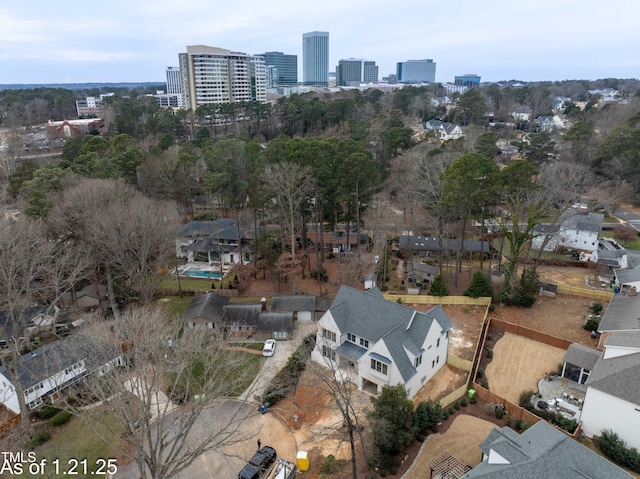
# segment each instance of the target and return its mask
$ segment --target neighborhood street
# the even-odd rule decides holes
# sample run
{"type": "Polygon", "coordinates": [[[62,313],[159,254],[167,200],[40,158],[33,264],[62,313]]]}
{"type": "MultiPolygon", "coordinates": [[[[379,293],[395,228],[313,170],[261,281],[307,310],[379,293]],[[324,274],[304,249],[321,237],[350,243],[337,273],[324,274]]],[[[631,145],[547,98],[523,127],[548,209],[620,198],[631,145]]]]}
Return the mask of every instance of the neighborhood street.
{"type": "MultiPolygon", "coordinates": [[[[203,434],[229,423],[230,418],[234,418],[233,433],[231,444],[204,453],[189,467],[176,477],[180,479],[195,479],[228,478],[236,477],[247,461],[257,449],[258,438],[263,446],[271,446],[275,448],[279,457],[295,462],[297,451],[297,444],[294,436],[287,426],[271,413],[261,414],[258,410],[260,404],[258,399],[279,370],[285,365],[289,357],[301,343],[303,338],[315,330],[317,326],[314,321],[296,322],[292,341],[278,341],[274,355],[267,358],[251,386],[238,399],[224,399],[216,400],[211,407],[203,410],[198,424],[192,429],[191,434],[194,439],[203,434]]],[[[124,467],[120,467],[115,478],[127,479],[136,476],[136,465],[133,463],[124,467]]]]}

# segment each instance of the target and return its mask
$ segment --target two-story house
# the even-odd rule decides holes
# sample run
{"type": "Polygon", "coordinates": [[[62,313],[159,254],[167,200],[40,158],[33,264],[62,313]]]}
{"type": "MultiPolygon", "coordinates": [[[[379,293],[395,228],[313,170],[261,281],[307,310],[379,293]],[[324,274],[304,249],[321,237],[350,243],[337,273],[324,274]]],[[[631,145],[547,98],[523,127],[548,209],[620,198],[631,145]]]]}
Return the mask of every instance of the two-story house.
{"type": "Polygon", "coordinates": [[[436,137],[444,141],[453,139],[457,139],[465,135],[464,134],[460,126],[455,124],[432,119],[428,121],[424,124],[424,128],[427,132],[432,131],[434,132],[436,137]]]}
{"type": "Polygon", "coordinates": [[[554,227],[547,225],[538,225],[533,229],[532,249],[539,249],[543,247],[545,251],[555,251],[558,247],[563,247],[592,253],[598,249],[598,241],[604,218],[604,214],[587,212],[580,213],[572,209],[564,211],[560,220],[560,224],[554,227]],[[549,235],[549,239],[544,245],[544,241],[549,235]]]}
{"type": "Polygon", "coordinates": [[[209,265],[220,264],[230,265],[253,261],[254,249],[252,242],[254,232],[248,227],[240,224],[234,219],[222,218],[212,221],[191,221],[179,229],[176,235],[176,254],[179,259],[186,259],[190,263],[205,263],[209,265]]]}
{"type": "Polygon", "coordinates": [[[340,369],[344,377],[348,377],[361,390],[376,394],[380,392],[383,386],[404,385],[410,398],[446,363],[449,343],[449,332],[453,325],[439,305],[426,312],[422,313],[403,305],[386,300],[378,288],[374,288],[364,292],[342,285],[330,308],[319,320],[316,345],[311,357],[313,361],[332,369],[340,369]]]}

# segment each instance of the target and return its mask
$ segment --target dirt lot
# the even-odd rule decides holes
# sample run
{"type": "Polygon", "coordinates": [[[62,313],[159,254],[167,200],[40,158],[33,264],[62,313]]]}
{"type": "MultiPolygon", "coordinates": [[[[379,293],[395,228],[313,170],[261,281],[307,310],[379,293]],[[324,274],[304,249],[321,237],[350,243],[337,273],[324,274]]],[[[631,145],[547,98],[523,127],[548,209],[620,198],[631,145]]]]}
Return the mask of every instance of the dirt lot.
{"type": "Polygon", "coordinates": [[[483,458],[479,447],[469,447],[470,444],[476,445],[482,442],[496,425],[483,419],[464,414],[456,416],[448,430],[443,434],[429,436],[421,451],[408,472],[404,475],[402,479],[422,479],[428,477],[425,472],[429,470],[429,462],[444,452],[448,452],[466,464],[472,466],[479,464],[483,458]]]}
{"type": "Polygon", "coordinates": [[[503,397],[513,403],[518,404],[520,393],[526,390],[537,391],[537,382],[549,373],[557,371],[564,357],[565,350],[544,344],[506,332],[503,337],[498,341],[493,349],[493,358],[486,370],[486,375],[491,391],[503,397]]]}

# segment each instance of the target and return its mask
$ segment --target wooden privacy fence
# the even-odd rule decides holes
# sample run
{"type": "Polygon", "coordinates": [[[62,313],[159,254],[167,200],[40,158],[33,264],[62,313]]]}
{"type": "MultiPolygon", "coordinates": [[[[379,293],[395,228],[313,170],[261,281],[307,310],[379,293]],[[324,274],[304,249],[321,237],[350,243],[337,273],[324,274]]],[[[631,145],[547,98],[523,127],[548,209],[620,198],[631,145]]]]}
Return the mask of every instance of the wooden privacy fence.
{"type": "Polygon", "coordinates": [[[567,350],[572,343],[572,341],[560,338],[529,328],[517,325],[493,318],[489,318],[489,328],[494,327],[521,336],[552,346],[567,350]]]}
{"type": "Polygon", "coordinates": [[[557,293],[560,294],[575,296],[585,297],[596,300],[609,302],[612,298],[614,293],[609,291],[590,289],[566,285],[558,285],[557,289],[557,293]]]}
{"type": "Polygon", "coordinates": [[[530,426],[536,423],[542,419],[529,411],[511,402],[510,402],[478,384],[474,382],[470,385],[475,391],[476,396],[489,404],[498,405],[498,404],[504,406],[505,414],[508,414],[512,419],[525,421],[530,426]]]}
{"type": "Polygon", "coordinates": [[[489,306],[491,303],[491,297],[485,297],[475,298],[464,296],[440,296],[418,295],[401,295],[385,293],[384,294],[385,299],[396,302],[399,298],[403,304],[431,304],[435,305],[439,304],[452,305],[466,305],[489,306]]]}

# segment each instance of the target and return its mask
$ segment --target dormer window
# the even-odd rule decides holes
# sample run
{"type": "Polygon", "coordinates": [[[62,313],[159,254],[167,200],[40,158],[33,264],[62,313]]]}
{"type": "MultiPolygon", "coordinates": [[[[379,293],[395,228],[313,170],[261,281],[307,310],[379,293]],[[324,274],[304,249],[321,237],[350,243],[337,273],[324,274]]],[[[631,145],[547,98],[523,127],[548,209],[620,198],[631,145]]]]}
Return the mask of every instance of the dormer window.
{"type": "Polygon", "coordinates": [[[414,359],[414,367],[417,368],[422,362],[422,354],[414,359]]]}
{"type": "Polygon", "coordinates": [[[360,341],[360,345],[363,347],[368,349],[369,345],[369,341],[365,339],[361,338],[360,341]]]}
{"type": "Polygon", "coordinates": [[[356,343],[356,336],[350,333],[347,333],[347,340],[351,342],[356,343]]]}

